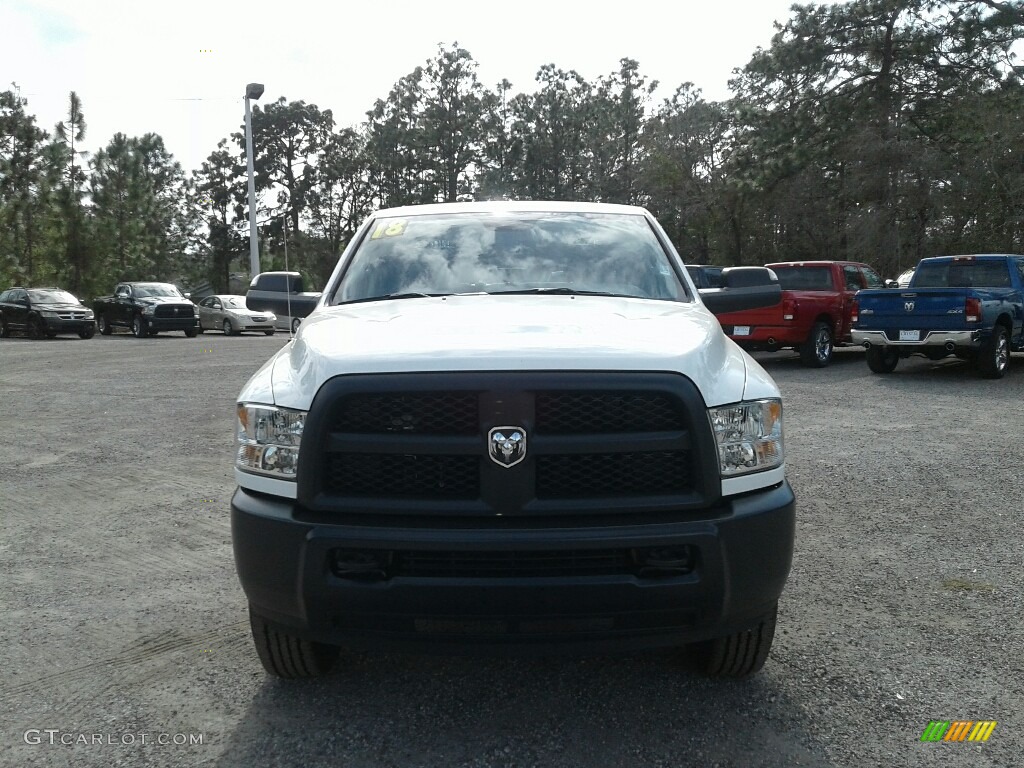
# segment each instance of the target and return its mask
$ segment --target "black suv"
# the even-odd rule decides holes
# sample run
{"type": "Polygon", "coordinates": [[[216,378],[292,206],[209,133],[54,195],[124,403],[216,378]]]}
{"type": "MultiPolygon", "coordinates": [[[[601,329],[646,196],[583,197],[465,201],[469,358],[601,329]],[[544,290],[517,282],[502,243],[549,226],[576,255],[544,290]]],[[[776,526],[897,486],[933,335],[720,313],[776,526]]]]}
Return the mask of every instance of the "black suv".
{"type": "Polygon", "coordinates": [[[0,337],[8,336],[14,331],[24,331],[30,338],[39,339],[46,337],[52,338],[62,333],[76,333],[83,339],[91,338],[95,332],[94,313],[70,293],[59,288],[30,288],[15,287],[0,293],[0,337]]]}

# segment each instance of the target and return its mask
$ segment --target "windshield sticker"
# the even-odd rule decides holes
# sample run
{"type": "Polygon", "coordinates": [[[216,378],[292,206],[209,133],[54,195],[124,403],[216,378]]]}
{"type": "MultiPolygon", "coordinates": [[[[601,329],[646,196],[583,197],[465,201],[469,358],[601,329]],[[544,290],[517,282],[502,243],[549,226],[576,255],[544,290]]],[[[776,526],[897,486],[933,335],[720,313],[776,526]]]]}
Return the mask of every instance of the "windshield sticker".
{"type": "Polygon", "coordinates": [[[394,221],[390,223],[386,221],[379,224],[371,235],[371,241],[385,237],[395,237],[403,235],[405,231],[407,222],[403,221],[394,221]]]}

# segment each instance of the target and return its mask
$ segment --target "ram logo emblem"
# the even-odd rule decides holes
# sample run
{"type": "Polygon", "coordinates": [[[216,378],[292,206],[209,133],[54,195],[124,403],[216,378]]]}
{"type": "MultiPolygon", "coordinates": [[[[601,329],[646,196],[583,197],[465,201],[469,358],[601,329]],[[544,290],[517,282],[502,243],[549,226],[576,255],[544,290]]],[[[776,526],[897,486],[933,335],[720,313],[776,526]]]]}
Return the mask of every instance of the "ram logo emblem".
{"type": "Polygon", "coordinates": [[[911,301],[907,301],[904,305],[905,311],[910,312],[914,311],[915,302],[911,301]]]}
{"type": "Polygon", "coordinates": [[[508,468],[513,466],[524,460],[526,455],[526,433],[524,428],[513,426],[503,426],[492,428],[488,434],[488,446],[490,458],[500,466],[508,468]]]}

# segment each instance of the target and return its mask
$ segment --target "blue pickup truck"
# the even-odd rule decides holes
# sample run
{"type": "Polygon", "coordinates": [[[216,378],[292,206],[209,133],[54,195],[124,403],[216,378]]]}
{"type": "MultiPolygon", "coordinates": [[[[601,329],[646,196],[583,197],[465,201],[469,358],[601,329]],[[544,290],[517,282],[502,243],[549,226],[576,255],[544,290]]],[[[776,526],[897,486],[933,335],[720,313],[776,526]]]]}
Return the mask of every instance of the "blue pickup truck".
{"type": "Polygon", "coordinates": [[[952,355],[975,362],[983,376],[999,379],[1006,373],[1012,351],[1024,351],[1024,255],[986,254],[980,255],[936,257],[921,259],[908,288],[863,290],[856,294],[852,335],[853,341],[867,348],[867,364],[874,373],[891,373],[901,359],[917,353],[934,360],[952,355]]]}

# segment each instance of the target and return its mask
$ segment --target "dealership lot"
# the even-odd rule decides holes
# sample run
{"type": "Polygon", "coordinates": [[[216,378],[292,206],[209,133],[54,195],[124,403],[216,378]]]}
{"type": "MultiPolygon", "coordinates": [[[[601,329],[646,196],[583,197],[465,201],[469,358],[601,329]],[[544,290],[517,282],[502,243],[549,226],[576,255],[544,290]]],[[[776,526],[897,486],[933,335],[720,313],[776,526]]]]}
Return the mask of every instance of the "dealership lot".
{"type": "Polygon", "coordinates": [[[784,392],[788,473],[798,499],[798,543],[771,656],[762,674],[741,683],[695,678],[668,652],[613,657],[520,659],[350,654],[335,675],[317,682],[283,682],[265,677],[250,642],[244,596],[234,575],[229,530],[234,398],[244,382],[287,337],[165,336],[142,340],[118,334],[94,339],[0,340],[0,580],[0,637],[7,652],[0,690],[9,714],[0,733],[0,765],[675,766],[1015,765],[1024,746],[1024,575],[1021,532],[1024,356],[1015,355],[1004,380],[983,380],[960,361],[905,360],[891,376],[872,375],[858,350],[838,350],[830,368],[808,371],[792,353],[758,356],[784,392]],[[998,721],[987,743],[923,743],[919,737],[932,720],[998,721]]]}

